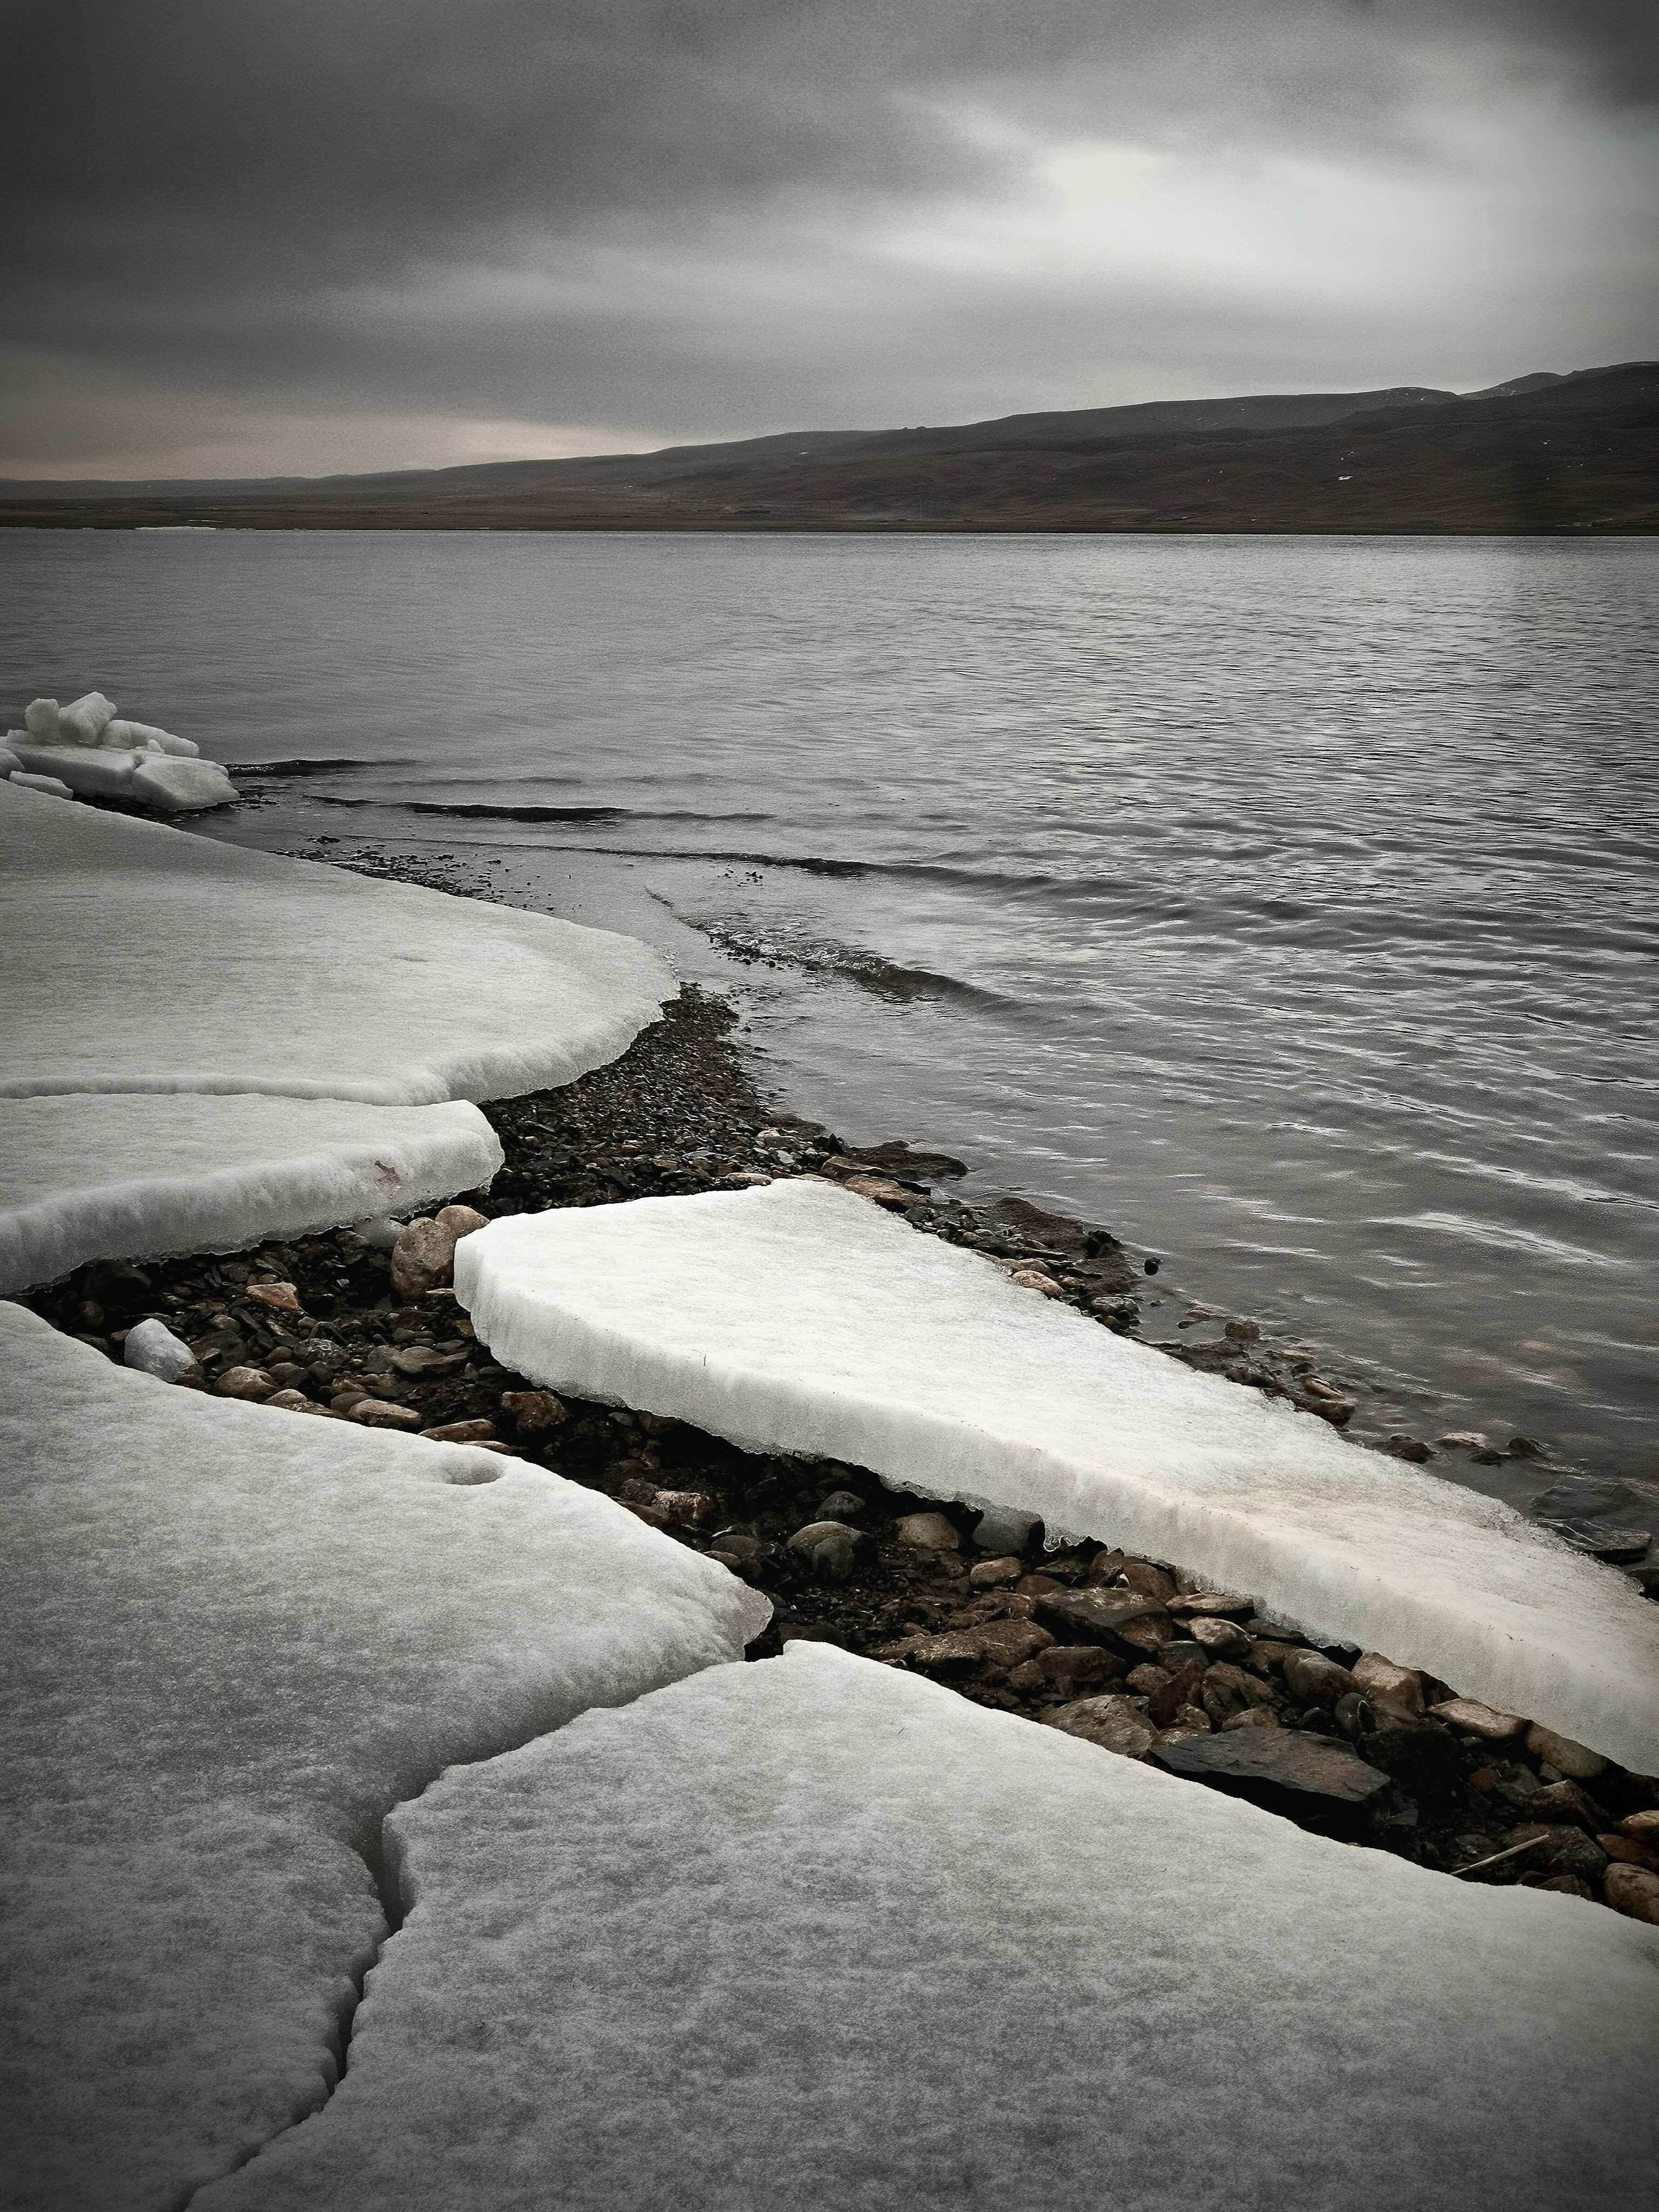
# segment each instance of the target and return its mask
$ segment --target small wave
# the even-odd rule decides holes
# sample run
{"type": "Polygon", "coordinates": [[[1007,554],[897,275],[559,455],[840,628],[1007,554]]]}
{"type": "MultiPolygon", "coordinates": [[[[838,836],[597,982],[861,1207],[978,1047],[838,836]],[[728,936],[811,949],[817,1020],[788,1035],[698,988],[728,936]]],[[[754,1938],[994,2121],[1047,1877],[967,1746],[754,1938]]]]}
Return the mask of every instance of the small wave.
{"type": "Polygon", "coordinates": [[[805,938],[763,930],[744,923],[699,921],[681,913],[660,892],[650,895],[687,926],[696,929],[719,949],[738,960],[842,978],[879,997],[903,1003],[930,999],[1006,1011],[1018,1003],[986,988],[943,972],[892,961],[870,950],[830,939],[805,938]]]}
{"type": "Polygon", "coordinates": [[[660,812],[613,805],[561,805],[550,804],[418,800],[386,800],[369,796],[347,796],[322,793],[319,802],[344,807],[382,809],[386,811],[411,812],[454,818],[500,820],[526,823],[548,822],[606,823],[624,821],[763,821],[773,817],[763,814],[709,815],[694,811],[660,812]]]}
{"type": "MultiPolygon", "coordinates": [[[[888,878],[957,884],[971,889],[1024,891],[1073,889],[1068,879],[1039,875],[1022,875],[960,867],[946,864],[832,859],[816,855],[793,855],[705,848],[594,846],[571,848],[635,860],[702,862],[793,871],[833,878],[888,878]]],[[[690,817],[635,816],[632,819],[739,818],[744,817],[690,817]]]]}
{"type": "Polygon", "coordinates": [[[376,762],[356,758],[324,757],[250,763],[231,762],[225,765],[237,775],[250,776],[292,776],[337,773],[357,769],[375,769],[404,763],[394,762],[376,762]]]}

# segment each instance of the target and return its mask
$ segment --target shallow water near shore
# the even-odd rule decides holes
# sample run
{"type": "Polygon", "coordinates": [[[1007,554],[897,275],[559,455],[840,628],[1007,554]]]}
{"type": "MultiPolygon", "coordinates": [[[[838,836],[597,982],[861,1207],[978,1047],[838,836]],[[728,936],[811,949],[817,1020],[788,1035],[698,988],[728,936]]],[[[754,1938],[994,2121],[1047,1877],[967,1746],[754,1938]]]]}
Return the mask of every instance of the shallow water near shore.
{"type": "MultiPolygon", "coordinates": [[[[499,895],[656,937],[690,975],[736,990],[781,1085],[855,1143],[899,1134],[969,1159],[975,1189],[1010,1188],[1112,1224],[1198,1297],[1307,1341],[1359,1398],[1355,1431],[1525,1431],[1593,1470],[1649,1476],[1659,1386],[1649,1319],[1659,1238],[1659,1062],[1654,984],[1659,775],[1651,734],[1659,548],[1651,542],[17,533],[0,535],[6,705],[94,684],[229,762],[312,764],[246,780],[260,803],[199,825],[214,836],[322,856],[368,846],[443,865],[499,895]]],[[[1523,1503],[1547,1473],[1436,1463],[1523,1503]]],[[[282,949],[271,946],[272,1018],[281,1018],[282,949]]]]}

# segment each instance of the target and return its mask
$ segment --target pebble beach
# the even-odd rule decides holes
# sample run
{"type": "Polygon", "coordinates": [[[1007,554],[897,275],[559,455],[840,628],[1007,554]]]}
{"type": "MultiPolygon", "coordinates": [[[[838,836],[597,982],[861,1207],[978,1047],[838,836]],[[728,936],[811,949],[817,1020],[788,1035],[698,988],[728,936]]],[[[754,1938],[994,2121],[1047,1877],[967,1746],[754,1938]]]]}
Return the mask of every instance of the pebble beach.
{"type": "MultiPolygon", "coordinates": [[[[1066,1301],[1119,1334],[1137,1331],[1152,1278],[1112,1232],[1009,1199],[969,1206],[949,1195],[963,1164],[896,1140],[858,1149],[767,1099],[734,1038],[735,1018],[719,1000],[688,988],[621,1058],[568,1085],[489,1105],[507,1164],[489,1185],[415,1221],[368,1224],[227,1255],[89,1266],[25,1303],[113,1360],[140,1364],[158,1323],[172,1347],[174,1385],[261,1404],[276,1416],[329,1419],[472,1445],[532,1462],[603,1493],[655,1528],[727,1568],[771,1601],[773,1622],[747,1656],[774,1656],[789,1639],[820,1641],[945,1686],[963,1698],[1253,1802],[1314,1832],[1385,1850],[1460,1881],[1552,1889],[1659,1925],[1659,1782],[1379,1653],[1318,1643],[1171,1560],[1136,1558],[1108,1543],[1050,1544],[1041,1524],[937,1504],[842,1462],[752,1455],[678,1421],[561,1396],[502,1368],[477,1341],[449,1283],[457,1238],[498,1215],[745,1187],[803,1174],[837,1182],[926,1234],[989,1255],[1031,1296],[1066,1301]]],[[[1349,1410],[1337,1390],[1273,1356],[1249,1320],[1231,1320],[1209,1340],[1172,1345],[1169,1354],[1343,1424],[1349,1410]]],[[[1400,1437],[1401,1456],[1428,1455],[1415,1438],[1400,1437]]]]}

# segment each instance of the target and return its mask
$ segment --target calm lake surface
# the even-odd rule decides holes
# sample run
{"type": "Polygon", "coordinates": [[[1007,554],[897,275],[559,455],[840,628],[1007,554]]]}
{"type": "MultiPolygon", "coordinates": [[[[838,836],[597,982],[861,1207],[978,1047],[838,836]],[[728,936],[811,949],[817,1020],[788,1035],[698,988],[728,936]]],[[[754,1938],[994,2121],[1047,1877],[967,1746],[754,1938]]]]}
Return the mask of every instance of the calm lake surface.
{"type": "MultiPolygon", "coordinates": [[[[0,535],[5,706],[95,685],[229,762],[346,763],[252,781],[261,803],[201,827],[273,848],[444,854],[503,896],[654,936],[689,975],[735,989],[781,1087],[855,1143],[900,1134],[966,1158],[975,1189],[1011,1188],[1105,1222],[1164,1261],[1163,1282],[1310,1345],[1360,1397],[1353,1432],[1528,1431],[1596,1473],[1655,1474],[1654,1262],[1659,1255],[1656,696],[1656,542],[21,532],[0,535]]],[[[1449,1455],[1441,1469],[1524,1503],[1549,1475],[1449,1455]]],[[[271,946],[270,1003],[280,1019],[283,957],[271,946]]]]}

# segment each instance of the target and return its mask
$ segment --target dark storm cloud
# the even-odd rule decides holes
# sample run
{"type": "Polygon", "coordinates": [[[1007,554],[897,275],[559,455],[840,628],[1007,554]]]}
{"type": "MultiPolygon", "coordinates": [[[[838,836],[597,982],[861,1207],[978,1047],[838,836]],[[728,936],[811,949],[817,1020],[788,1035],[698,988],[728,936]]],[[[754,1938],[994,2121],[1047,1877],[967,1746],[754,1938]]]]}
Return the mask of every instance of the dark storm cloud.
{"type": "MultiPolygon", "coordinates": [[[[0,15],[0,63],[11,86],[3,241],[14,465],[64,467],[269,441],[273,422],[437,420],[588,426],[599,442],[804,421],[945,417],[992,404],[1086,404],[1139,374],[1150,388],[1243,386],[1305,357],[1304,381],[1388,378],[1361,301],[1327,295],[1309,210],[1356,196],[1342,218],[1376,255],[1400,257],[1354,164],[1414,192],[1455,189],[1538,118],[1559,137],[1586,222],[1656,88],[1650,10],[1545,0],[626,0],[550,7],[544,0],[191,0],[149,11],[107,0],[52,0],[0,15]],[[1186,171],[1103,167],[1069,184],[1049,154],[1095,144],[1197,154],[1219,183],[1206,194],[1186,171]],[[1099,252],[1066,249],[1067,192],[1099,200],[1099,252]],[[1266,193],[1263,163],[1332,164],[1334,181],[1266,193]],[[1227,192],[1249,206],[1247,240],[1227,237],[1227,192]]],[[[1565,302],[1589,338],[1645,250],[1636,238],[1616,248],[1592,307],[1565,302]]],[[[1478,280],[1466,307],[1503,344],[1514,301],[1482,299],[1478,280]]],[[[1536,288],[1518,225],[1515,270],[1485,268],[1498,291],[1536,288]]],[[[305,465],[305,453],[271,447],[268,466],[305,465]]]]}

